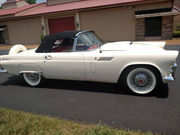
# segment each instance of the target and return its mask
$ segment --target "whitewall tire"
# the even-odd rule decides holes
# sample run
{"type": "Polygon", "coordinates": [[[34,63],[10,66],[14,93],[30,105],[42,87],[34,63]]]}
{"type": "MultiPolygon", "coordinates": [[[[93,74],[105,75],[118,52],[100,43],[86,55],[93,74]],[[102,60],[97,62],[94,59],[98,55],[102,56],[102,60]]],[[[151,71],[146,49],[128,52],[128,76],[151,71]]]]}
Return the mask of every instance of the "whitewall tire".
{"type": "Polygon", "coordinates": [[[125,82],[126,87],[128,87],[128,89],[137,94],[148,94],[155,90],[155,89],[157,86],[157,79],[158,81],[157,77],[158,75],[156,71],[151,68],[141,67],[133,67],[135,68],[131,68],[128,70],[127,71],[125,75],[124,84],[125,82]]]}
{"type": "Polygon", "coordinates": [[[26,51],[27,49],[25,46],[18,44],[16,45],[15,45],[12,47],[11,48],[9,52],[9,55],[14,55],[19,53],[22,52],[26,51]]]}
{"type": "Polygon", "coordinates": [[[42,80],[42,78],[40,74],[38,73],[23,73],[23,77],[26,83],[31,86],[34,87],[40,85],[40,84],[42,80]]]}

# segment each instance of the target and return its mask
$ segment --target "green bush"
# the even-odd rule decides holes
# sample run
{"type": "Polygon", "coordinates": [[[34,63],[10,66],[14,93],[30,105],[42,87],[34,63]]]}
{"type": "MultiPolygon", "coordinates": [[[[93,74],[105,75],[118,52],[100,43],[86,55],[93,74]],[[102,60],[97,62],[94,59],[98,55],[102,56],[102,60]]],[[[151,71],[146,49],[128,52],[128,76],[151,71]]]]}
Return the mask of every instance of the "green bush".
{"type": "Polygon", "coordinates": [[[43,41],[44,37],[44,35],[42,33],[40,36],[41,41],[43,41]]]}
{"type": "Polygon", "coordinates": [[[179,38],[180,36],[180,31],[174,31],[173,34],[174,39],[175,38],[179,38]]]}
{"type": "Polygon", "coordinates": [[[180,24],[179,22],[176,26],[176,31],[180,31],[180,24]]]}

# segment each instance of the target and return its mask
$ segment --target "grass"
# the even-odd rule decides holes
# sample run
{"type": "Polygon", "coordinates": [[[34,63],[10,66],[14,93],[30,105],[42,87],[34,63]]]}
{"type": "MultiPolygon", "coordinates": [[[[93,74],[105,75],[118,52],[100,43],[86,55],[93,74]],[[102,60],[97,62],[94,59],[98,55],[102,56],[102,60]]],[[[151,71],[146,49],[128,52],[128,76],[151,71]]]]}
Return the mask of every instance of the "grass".
{"type": "Polygon", "coordinates": [[[121,130],[108,127],[109,126],[104,126],[100,124],[96,125],[79,124],[79,123],[53,118],[47,116],[43,116],[34,114],[11,110],[11,109],[0,108],[0,135],[154,135],[150,132],[144,133],[140,131],[133,131],[122,129],[121,130]]]}

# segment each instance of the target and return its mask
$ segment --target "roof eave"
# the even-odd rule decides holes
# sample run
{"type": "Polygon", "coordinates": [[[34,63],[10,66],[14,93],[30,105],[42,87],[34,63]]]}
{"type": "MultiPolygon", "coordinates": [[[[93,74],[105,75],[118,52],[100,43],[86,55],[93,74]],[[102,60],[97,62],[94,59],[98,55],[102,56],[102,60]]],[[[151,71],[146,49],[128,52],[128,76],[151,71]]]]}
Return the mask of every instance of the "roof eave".
{"type": "Polygon", "coordinates": [[[168,12],[164,13],[161,13],[149,14],[135,15],[135,18],[144,18],[153,17],[166,16],[172,16],[179,15],[180,13],[180,12],[168,12]]]}

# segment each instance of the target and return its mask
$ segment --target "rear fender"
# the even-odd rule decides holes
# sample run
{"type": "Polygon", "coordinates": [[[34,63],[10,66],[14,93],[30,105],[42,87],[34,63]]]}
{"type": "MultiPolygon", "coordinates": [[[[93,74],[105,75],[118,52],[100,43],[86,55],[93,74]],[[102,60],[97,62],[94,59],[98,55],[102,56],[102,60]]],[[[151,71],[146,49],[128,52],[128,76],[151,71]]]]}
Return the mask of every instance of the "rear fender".
{"type": "Polygon", "coordinates": [[[21,64],[19,67],[19,72],[20,74],[25,73],[40,73],[42,76],[43,74],[42,70],[39,65],[35,64],[21,64]]]}

